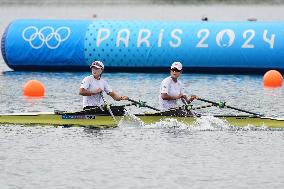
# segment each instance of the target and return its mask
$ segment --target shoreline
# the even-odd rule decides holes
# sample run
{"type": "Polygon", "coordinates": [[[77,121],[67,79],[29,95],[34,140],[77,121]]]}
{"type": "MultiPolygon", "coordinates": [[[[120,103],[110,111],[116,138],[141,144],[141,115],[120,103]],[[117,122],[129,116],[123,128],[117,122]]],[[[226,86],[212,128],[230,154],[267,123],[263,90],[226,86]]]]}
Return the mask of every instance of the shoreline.
{"type": "Polygon", "coordinates": [[[267,6],[261,5],[214,5],[210,6],[206,5],[153,5],[143,5],[139,6],[133,5],[115,5],[111,6],[107,5],[93,6],[79,6],[75,7],[71,5],[49,6],[41,5],[43,6],[0,6],[0,14],[2,18],[7,17],[1,21],[3,22],[22,18],[29,19],[27,18],[46,19],[94,19],[93,15],[97,14],[96,19],[127,20],[127,19],[134,20],[178,20],[200,21],[202,16],[206,15],[209,19],[209,21],[247,21],[247,18],[254,17],[259,21],[275,21],[284,20],[284,5],[271,5],[267,6]]]}

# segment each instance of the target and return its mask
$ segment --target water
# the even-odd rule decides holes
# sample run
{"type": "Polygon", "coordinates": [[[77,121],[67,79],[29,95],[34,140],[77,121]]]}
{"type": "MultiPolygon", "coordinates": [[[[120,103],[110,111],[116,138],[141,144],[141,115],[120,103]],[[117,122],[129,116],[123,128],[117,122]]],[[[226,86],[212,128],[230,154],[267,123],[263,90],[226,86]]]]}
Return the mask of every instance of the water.
{"type": "MultiPolygon", "coordinates": [[[[31,127],[0,125],[0,188],[6,188],[153,188],[279,188],[283,188],[284,184],[283,173],[284,168],[283,131],[251,128],[240,129],[223,125],[222,122],[204,121],[195,128],[172,121],[153,125],[127,124],[121,123],[118,128],[101,130],[78,128],[44,127],[39,126],[31,127]]],[[[81,79],[89,73],[42,73],[20,72],[3,72],[0,78],[1,113],[12,112],[51,111],[55,109],[68,110],[81,110],[81,97],[77,94],[81,79]],[[37,79],[43,82],[46,87],[46,95],[45,99],[29,101],[22,96],[22,87],[29,79],[37,79]]],[[[283,104],[283,89],[274,90],[262,89],[261,76],[184,74],[183,79],[189,92],[214,100],[224,100],[235,106],[271,116],[284,117],[283,104]]],[[[105,73],[104,78],[108,80],[114,89],[137,100],[146,100],[150,105],[157,106],[157,95],[159,83],[168,74],[151,74],[105,73]]],[[[210,111],[224,113],[230,110],[222,110],[214,109],[210,111]]],[[[113,102],[110,98],[106,98],[109,102],[113,102]]]]}
{"type": "Polygon", "coordinates": [[[267,131],[201,131],[192,132],[175,129],[159,128],[120,128],[108,130],[100,130],[71,128],[35,127],[10,127],[2,126],[0,130],[1,158],[0,184],[1,188],[190,188],[283,188],[283,132],[267,131]]]}
{"type": "MultiPolygon", "coordinates": [[[[284,135],[283,130],[271,130],[264,128],[247,127],[243,129],[229,126],[219,120],[212,120],[209,115],[195,127],[190,126],[171,120],[152,125],[122,122],[118,128],[101,130],[81,128],[44,127],[40,126],[28,127],[21,125],[0,125],[0,188],[181,188],[284,188],[284,182],[284,150],[283,145],[284,135]]],[[[13,72],[4,63],[1,58],[0,63],[0,113],[14,112],[51,111],[55,109],[76,111],[81,109],[82,98],[78,94],[81,80],[90,73],[13,72]],[[46,97],[42,99],[30,100],[22,96],[23,85],[30,79],[38,79],[45,85],[46,97]]],[[[2,19],[0,23],[2,32],[10,21],[16,18],[66,18],[91,19],[93,12],[98,13],[99,18],[146,19],[154,18],[159,19],[197,19],[205,12],[214,19],[246,19],[250,12],[265,20],[283,19],[283,7],[272,7],[266,6],[258,7],[235,6],[224,9],[227,17],[211,8],[190,6],[186,7],[178,6],[174,9],[170,6],[160,7],[166,14],[157,14],[157,7],[127,7],[116,9],[109,7],[96,8],[88,7],[22,7],[15,6],[11,7],[0,7],[0,14],[2,19]],[[167,14],[173,12],[182,14],[167,14]],[[245,11],[240,14],[240,9],[245,11]]],[[[195,94],[201,97],[217,101],[227,101],[229,105],[276,117],[284,117],[284,103],[283,88],[271,90],[262,88],[262,75],[225,75],[183,74],[182,79],[189,94],[195,94]]],[[[110,73],[105,72],[103,76],[119,94],[127,95],[134,99],[147,101],[149,105],[158,106],[157,97],[160,83],[169,73],[151,74],[110,73]]],[[[212,108],[208,111],[201,111],[201,113],[238,113],[233,111],[212,108]]],[[[130,108],[130,113],[147,111],[146,110],[130,108]]],[[[106,101],[114,103],[108,96],[106,101]]],[[[197,105],[201,102],[196,101],[193,105],[197,105]]]]}
{"type": "Polygon", "coordinates": [[[145,5],[154,4],[283,4],[284,2],[283,0],[200,0],[202,1],[196,0],[142,0],[118,0],[120,1],[112,0],[0,0],[0,3],[3,5],[44,5],[71,5],[69,4],[76,5],[104,5],[121,4],[125,5],[129,4],[136,5],[147,4],[145,5]]]}

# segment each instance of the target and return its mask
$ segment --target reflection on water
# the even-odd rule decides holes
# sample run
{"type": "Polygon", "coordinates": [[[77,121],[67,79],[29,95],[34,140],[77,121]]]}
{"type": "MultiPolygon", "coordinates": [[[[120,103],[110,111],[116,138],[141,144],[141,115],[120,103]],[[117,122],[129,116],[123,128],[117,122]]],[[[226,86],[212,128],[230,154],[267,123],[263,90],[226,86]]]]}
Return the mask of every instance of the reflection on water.
{"type": "Polygon", "coordinates": [[[112,188],[110,187],[121,188],[129,187],[134,188],[139,184],[139,188],[168,188],[165,186],[184,188],[205,188],[210,184],[211,188],[239,188],[240,184],[245,188],[282,188],[284,183],[282,178],[284,165],[282,144],[284,135],[282,131],[266,131],[236,130],[222,131],[218,130],[200,131],[187,129],[172,125],[167,127],[121,127],[114,129],[101,130],[80,128],[0,126],[0,169],[0,185],[4,188],[32,188],[36,186],[40,188],[88,188],[112,188]],[[245,182],[251,179],[255,182],[245,182]]]}
{"type": "Polygon", "coordinates": [[[264,4],[280,4],[284,3],[284,0],[201,0],[203,1],[195,0],[117,0],[65,0],[30,0],[0,0],[1,5],[21,5],[25,4],[34,5],[52,4],[57,5],[67,5],[74,4],[83,5],[98,4],[102,5],[103,4],[110,4],[108,5],[117,4],[130,4],[134,5],[139,4],[192,4],[216,4],[220,3],[225,4],[264,4]]]}

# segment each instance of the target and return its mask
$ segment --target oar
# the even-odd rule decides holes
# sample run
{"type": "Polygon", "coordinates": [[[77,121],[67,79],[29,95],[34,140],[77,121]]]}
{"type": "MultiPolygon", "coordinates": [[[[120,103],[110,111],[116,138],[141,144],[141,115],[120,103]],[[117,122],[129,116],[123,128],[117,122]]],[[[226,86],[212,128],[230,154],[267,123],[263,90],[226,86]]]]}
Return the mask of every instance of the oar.
{"type": "Polygon", "coordinates": [[[188,103],[186,100],[187,99],[181,98],[182,103],[183,102],[186,107],[185,111],[186,109],[186,111],[190,111],[190,112],[193,116],[194,117],[196,118],[198,116],[195,114],[196,113],[187,109],[187,108],[189,104],[188,103]]]}
{"type": "Polygon", "coordinates": [[[246,113],[251,114],[256,116],[260,116],[260,117],[264,115],[262,114],[260,114],[245,110],[230,106],[224,104],[226,103],[224,102],[219,103],[208,100],[201,98],[197,98],[197,100],[198,100],[209,103],[213,104],[213,105],[221,108],[225,107],[235,110],[246,113]]]}
{"type": "Polygon", "coordinates": [[[107,108],[109,112],[116,124],[118,124],[118,122],[115,117],[110,107],[106,101],[102,93],[102,91],[100,94],[103,100],[106,105],[107,108]]]}
{"type": "Polygon", "coordinates": [[[151,106],[148,105],[147,106],[145,102],[137,101],[136,101],[132,99],[128,99],[128,101],[132,102],[140,106],[141,107],[146,107],[157,111],[161,111],[160,110],[151,106]]]}

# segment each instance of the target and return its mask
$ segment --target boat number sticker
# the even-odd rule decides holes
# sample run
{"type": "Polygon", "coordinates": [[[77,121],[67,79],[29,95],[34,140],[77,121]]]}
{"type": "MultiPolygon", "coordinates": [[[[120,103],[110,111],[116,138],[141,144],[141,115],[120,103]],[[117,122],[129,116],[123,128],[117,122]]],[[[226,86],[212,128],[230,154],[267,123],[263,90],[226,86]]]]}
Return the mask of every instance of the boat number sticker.
{"type": "Polygon", "coordinates": [[[95,119],[96,116],[94,115],[62,115],[62,119],[95,119]]]}

